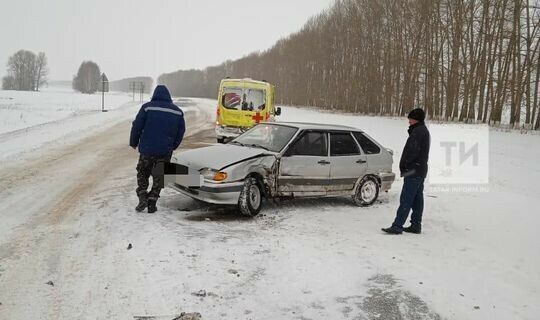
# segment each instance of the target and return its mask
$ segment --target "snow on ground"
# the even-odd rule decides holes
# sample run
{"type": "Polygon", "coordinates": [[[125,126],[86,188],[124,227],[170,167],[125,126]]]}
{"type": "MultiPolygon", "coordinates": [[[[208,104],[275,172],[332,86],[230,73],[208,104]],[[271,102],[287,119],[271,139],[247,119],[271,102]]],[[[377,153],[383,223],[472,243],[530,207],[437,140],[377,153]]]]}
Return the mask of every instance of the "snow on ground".
{"type": "MultiPolygon", "coordinates": [[[[535,232],[540,221],[536,211],[540,205],[539,180],[540,137],[492,131],[490,137],[490,183],[488,192],[453,193],[427,188],[424,234],[418,235],[387,236],[379,230],[392,222],[398,202],[401,180],[371,208],[357,208],[346,199],[312,199],[268,203],[261,215],[253,219],[242,218],[233,210],[204,205],[168,189],[164,190],[157,215],[134,213],[136,198],[134,191],[136,154],[124,146],[130,124],[124,121],[102,132],[88,133],[86,140],[47,156],[43,168],[21,160],[22,168],[28,163],[29,174],[8,178],[11,188],[0,188],[0,212],[9,226],[3,227],[0,239],[0,318],[19,319],[131,319],[136,315],[173,315],[183,311],[197,311],[208,319],[536,319],[540,309],[537,303],[540,297],[540,246],[535,232]],[[64,172],[69,174],[69,181],[61,180],[64,172]],[[46,199],[47,205],[33,199],[46,199]]],[[[280,120],[334,123],[359,127],[395,152],[396,163],[406,138],[407,120],[334,114],[284,107],[280,120]]],[[[215,141],[211,131],[216,101],[204,99],[180,99],[179,103],[188,113],[188,135],[183,148],[215,141]]],[[[126,118],[133,117],[137,107],[125,107],[126,118]]],[[[62,131],[63,125],[45,126],[52,131],[62,131]]],[[[36,154],[48,152],[38,147],[36,154]]]]}
{"type": "Polygon", "coordinates": [[[48,87],[39,92],[9,91],[0,90],[0,151],[0,161],[7,161],[11,159],[20,160],[24,153],[33,151],[47,144],[47,148],[77,141],[88,135],[101,130],[108,125],[114,124],[131,116],[141,102],[131,102],[131,96],[125,93],[113,92],[106,94],[105,106],[108,112],[101,112],[101,94],[90,95],[78,93],[67,87],[48,87]]]}
{"type": "MultiPolygon", "coordinates": [[[[0,90],[0,134],[60,120],[70,117],[95,113],[101,111],[102,97],[100,93],[90,95],[74,92],[71,88],[58,86],[59,87],[47,87],[38,92],[4,90],[0,90]]],[[[126,93],[114,92],[106,93],[106,109],[115,109],[127,102],[131,101],[131,95],[126,93]]]]}
{"type": "MultiPolygon", "coordinates": [[[[490,180],[487,192],[448,192],[432,190],[427,185],[424,233],[421,237],[407,235],[397,238],[381,236],[377,229],[391,223],[395,213],[402,181],[397,181],[390,192],[388,204],[383,207],[369,209],[371,218],[367,218],[362,225],[358,225],[362,232],[371,234],[367,239],[378,241],[373,252],[372,260],[389,274],[393,274],[405,285],[432,304],[442,315],[457,319],[477,318],[482,319],[533,319],[540,311],[537,302],[540,298],[540,244],[537,234],[540,217],[537,213],[540,206],[540,192],[537,185],[540,180],[540,169],[537,164],[540,157],[540,136],[498,131],[491,131],[489,136],[490,180]],[[399,263],[389,263],[388,256],[395,257],[399,263]],[[471,312],[477,304],[481,309],[471,312]]],[[[394,172],[398,172],[398,163],[407,135],[407,119],[398,119],[332,114],[294,108],[284,108],[282,120],[289,121],[320,122],[348,125],[362,129],[395,152],[394,172]]],[[[344,207],[339,209],[339,214],[345,214],[351,217],[365,210],[344,207]]],[[[451,126],[459,128],[459,124],[429,124],[432,129],[438,126],[451,126]]],[[[358,235],[357,242],[366,241],[365,237],[358,235]]]]}

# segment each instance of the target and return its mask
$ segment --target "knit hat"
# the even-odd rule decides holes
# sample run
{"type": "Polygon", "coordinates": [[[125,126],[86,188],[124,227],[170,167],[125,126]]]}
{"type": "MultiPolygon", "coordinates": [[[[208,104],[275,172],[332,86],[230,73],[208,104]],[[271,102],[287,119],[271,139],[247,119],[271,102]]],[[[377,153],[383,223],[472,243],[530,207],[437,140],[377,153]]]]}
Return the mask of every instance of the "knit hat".
{"type": "Polygon", "coordinates": [[[419,122],[423,122],[425,119],[425,114],[424,110],[420,108],[416,108],[409,112],[408,117],[409,119],[413,119],[419,121],[419,122]]]}

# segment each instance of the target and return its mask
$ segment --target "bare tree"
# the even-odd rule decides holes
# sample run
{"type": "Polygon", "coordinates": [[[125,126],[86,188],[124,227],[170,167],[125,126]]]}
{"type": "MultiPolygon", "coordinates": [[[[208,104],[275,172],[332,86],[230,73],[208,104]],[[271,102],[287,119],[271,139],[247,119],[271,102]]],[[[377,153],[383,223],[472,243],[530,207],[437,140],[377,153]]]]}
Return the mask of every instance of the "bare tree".
{"type": "Polygon", "coordinates": [[[35,74],[36,56],[33,52],[25,50],[19,50],[8,59],[7,67],[8,75],[13,78],[14,82],[12,89],[17,90],[28,91],[35,90],[35,74]]]}
{"type": "Polygon", "coordinates": [[[74,77],[72,85],[74,89],[82,93],[92,94],[98,91],[101,77],[101,72],[99,66],[95,62],[91,61],[83,61],[80,66],[77,73],[74,77]]]}
{"type": "Polygon", "coordinates": [[[47,83],[47,77],[49,72],[48,65],[48,61],[46,56],[44,52],[40,52],[37,56],[35,67],[36,68],[35,73],[35,90],[38,91],[40,86],[47,83]]]}
{"type": "Polygon", "coordinates": [[[45,53],[41,52],[37,55],[30,51],[26,50],[19,50],[8,59],[7,68],[8,75],[4,77],[2,86],[4,90],[37,91],[42,84],[46,83],[49,70],[47,64],[47,59],[45,53]]]}

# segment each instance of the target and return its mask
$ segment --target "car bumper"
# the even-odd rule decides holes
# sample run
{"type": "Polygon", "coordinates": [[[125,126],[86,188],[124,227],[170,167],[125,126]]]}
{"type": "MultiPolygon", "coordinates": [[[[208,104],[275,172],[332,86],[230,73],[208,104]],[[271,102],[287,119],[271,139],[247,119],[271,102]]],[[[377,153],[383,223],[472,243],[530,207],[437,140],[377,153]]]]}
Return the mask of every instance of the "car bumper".
{"type": "Polygon", "coordinates": [[[393,173],[379,173],[379,176],[381,180],[381,191],[387,191],[391,189],[392,184],[395,180],[395,174],[393,173]]]}
{"type": "Polygon", "coordinates": [[[225,126],[217,125],[215,128],[215,132],[217,137],[220,137],[235,138],[242,134],[243,133],[249,129],[246,128],[225,126]]]}
{"type": "Polygon", "coordinates": [[[170,187],[189,197],[205,202],[213,204],[228,205],[237,205],[243,186],[243,182],[226,183],[218,184],[212,184],[205,182],[200,188],[196,188],[184,186],[177,183],[170,184],[169,187],[170,187]]]}

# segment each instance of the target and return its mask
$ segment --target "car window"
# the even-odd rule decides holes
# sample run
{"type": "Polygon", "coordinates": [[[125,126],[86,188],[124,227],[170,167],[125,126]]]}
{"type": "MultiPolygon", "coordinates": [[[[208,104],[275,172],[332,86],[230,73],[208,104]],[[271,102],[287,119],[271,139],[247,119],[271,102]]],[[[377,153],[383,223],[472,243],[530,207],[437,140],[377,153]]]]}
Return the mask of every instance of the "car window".
{"type": "Polygon", "coordinates": [[[245,89],[242,104],[242,110],[257,111],[262,111],[265,107],[265,101],[266,95],[264,90],[252,89],[245,89]]]}
{"type": "Polygon", "coordinates": [[[349,132],[345,132],[341,133],[331,133],[331,156],[359,155],[360,151],[357,144],[352,136],[349,132]]]}
{"type": "Polygon", "coordinates": [[[249,111],[261,111],[265,109],[266,105],[266,94],[265,90],[255,89],[245,89],[230,87],[223,87],[223,93],[221,98],[222,100],[221,102],[224,108],[231,109],[249,111]]]}
{"type": "Polygon", "coordinates": [[[223,107],[227,108],[228,109],[239,109],[240,106],[242,101],[243,90],[240,88],[223,88],[222,103],[223,107]]]}
{"type": "Polygon", "coordinates": [[[323,132],[309,131],[303,133],[299,139],[295,141],[290,150],[289,155],[316,156],[327,156],[328,152],[327,134],[323,132]]]}
{"type": "Polygon", "coordinates": [[[362,133],[358,132],[354,132],[353,134],[360,145],[360,146],[365,154],[376,154],[380,153],[380,147],[377,145],[369,138],[362,133]]]}

